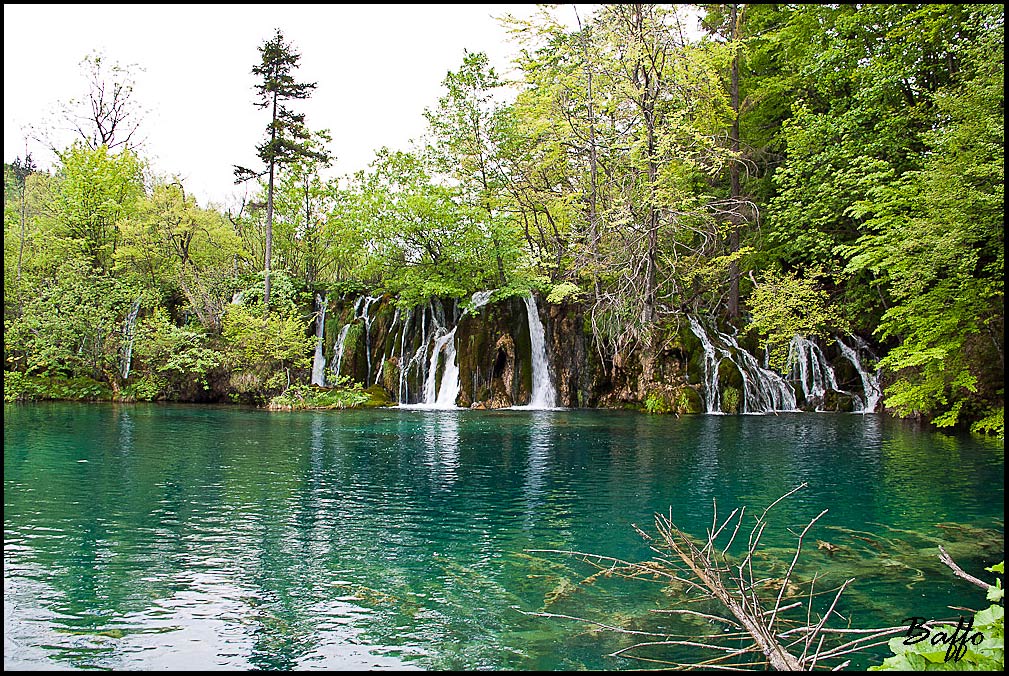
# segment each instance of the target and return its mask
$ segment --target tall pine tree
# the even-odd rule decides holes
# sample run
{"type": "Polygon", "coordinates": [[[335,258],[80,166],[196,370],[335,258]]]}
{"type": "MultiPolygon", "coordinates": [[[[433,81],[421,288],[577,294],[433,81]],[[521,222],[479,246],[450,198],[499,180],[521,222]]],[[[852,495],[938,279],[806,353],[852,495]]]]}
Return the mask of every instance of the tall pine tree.
{"type": "Polygon", "coordinates": [[[314,159],[327,164],[330,159],[328,152],[313,146],[310,133],[306,127],[304,114],[296,114],[283,103],[290,100],[307,99],[318,83],[297,83],[292,74],[301,57],[289,43],[285,43],[282,33],[278,28],[274,37],[260,47],[261,63],[253,67],[252,73],[262,79],[255,89],[260,100],[254,104],[260,108],[269,108],[272,113],[271,121],[267,128],[267,137],[257,148],[258,156],[264,163],[265,169],[259,172],[235,165],[236,183],[268,175],[266,225],[264,298],[264,312],[269,306],[272,239],[274,182],[277,167],[301,159],[314,159]]]}

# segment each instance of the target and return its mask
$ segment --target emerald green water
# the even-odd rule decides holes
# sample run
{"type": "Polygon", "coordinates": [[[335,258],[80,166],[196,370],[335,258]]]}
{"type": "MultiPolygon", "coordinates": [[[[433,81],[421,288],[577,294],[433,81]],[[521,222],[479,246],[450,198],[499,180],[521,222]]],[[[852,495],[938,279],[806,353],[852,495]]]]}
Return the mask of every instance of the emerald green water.
{"type": "Polygon", "coordinates": [[[4,405],[4,668],[228,668],[631,669],[648,665],[607,654],[637,641],[634,636],[595,631],[581,622],[523,614],[544,611],[654,632],[684,629],[653,609],[679,607],[677,593],[652,582],[601,578],[580,584],[597,570],[576,558],[531,550],[575,550],[639,561],[652,555],[631,524],[651,532],[654,512],[669,513],[682,529],[701,536],[710,525],[713,499],[721,515],[742,504],[756,512],[803,481],[810,486],[777,506],[767,534],[768,564],[789,559],[795,531],[826,507],[804,548],[803,568],[831,578],[859,574],[839,608],[854,626],[897,625],[907,616],[949,617],[948,605],[984,607],[983,593],[949,574],[934,558],[935,542],[947,543],[967,572],[988,578],[982,568],[1004,558],[1004,448],[1002,443],[926,432],[877,416],[813,414],[672,417],[592,411],[476,411],[386,410],[290,413],[224,407],[54,404],[4,405]],[[815,547],[816,538],[850,548],[852,555],[832,557],[815,547]],[[964,526],[998,536],[981,549],[963,546],[978,534],[964,526]]]}

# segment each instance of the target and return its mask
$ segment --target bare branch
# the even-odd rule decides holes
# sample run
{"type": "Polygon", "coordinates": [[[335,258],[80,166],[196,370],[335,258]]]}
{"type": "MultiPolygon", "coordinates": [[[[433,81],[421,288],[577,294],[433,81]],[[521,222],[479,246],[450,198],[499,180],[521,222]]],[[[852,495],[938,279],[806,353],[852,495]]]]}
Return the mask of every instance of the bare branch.
{"type": "Polygon", "coordinates": [[[939,545],[939,557],[940,561],[952,569],[955,575],[976,585],[987,591],[991,585],[967,573],[957,565],[941,545],[939,545]]]}

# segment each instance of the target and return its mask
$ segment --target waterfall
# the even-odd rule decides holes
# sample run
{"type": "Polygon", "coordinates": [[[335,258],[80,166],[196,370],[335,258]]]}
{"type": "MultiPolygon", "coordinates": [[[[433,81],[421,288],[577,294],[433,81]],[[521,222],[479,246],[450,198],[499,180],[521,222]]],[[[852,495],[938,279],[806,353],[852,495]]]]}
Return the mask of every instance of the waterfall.
{"type": "MultiPolygon", "coordinates": [[[[371,369],[370,328],[372,319],[369,315],[369,309],[372,303],[381,297],[362,296],[355,301],[350,320],[342,327],[334,348],[335,363],[333,369],[335,376],[339,377],[345,345],[345,340],[351,325],[358,319],[363,319],[365,328],[366,373],[365,384],[366,388],[370,383],[371,369]]],[[[315,365],[313,363],[313,382],[314,384],[315,365]]],[[[317,356],[320,350],[317,348],[317,356]]]]}
{"type": "Polygon", "coordinates": [[[325,387],[325,370],[326,360],[323,353],[323,342],[324,326],[327,302],[327,298],[316,294],[316,299],[318,315],[317,316],[316,334],[317,340],[312,369],[311,384],[325,387]]]}
{"type": "MultiPolygon", "coordinates": [[[[459,391],[459,371],[454,340],[457,328],[435,338],[431,352],[426,376],[424,382],[423,399],[420,404],[411,405],[420,408],[436,408],[453,409],[457,407],[455,402],[459,391]],[[445,352],[445,365],[443,370],[441,386],[437,388],[437,375],[441,352],[445,352]]],[[[428,341],[425,341],[423,346],[418,351],[418,355],[426,352],[428,341]]],[[[399,406],[404,406],[406,402],[401,402],[399,406]]]]}
{"type": "Polygon", "coordinates": [[[351,325],[351,323],[346,323],[342,328],[334,347],[335,364],[333,368],[333,372],[335,376],[334,380],[340,376],[340,372],[344,350],[344,344],[351,325]]]}
{"type": "Polygon", "coordinates": [[[735,360],[730,353],[730,358],[739,369],[744,384],[743,397],[743,413],[765,413],[797,410],[794,390],[780,375],[771,370],[763,368],[751,354],[739,346],[734,337],[723,334],[718,334],[720,338],[726,341],[735,352],[735,360]]]}
{"type": "Polygon", "coordinates": [[[411,320],[405,321],[400,338],[400,365],[399,406],[405,407],[455,409],[460,387],[459,371],[455,341],[458,315],[458,307],[453,308],[452,318],[454,326],[449,330],[445,309],[436,298],[421,310],[420,321],[421,340],[418,347],[409,360],[405,360],[406,334],[411,320]],[[418,370],[423,386],[419,403],[410,405],[408,375],[415,366],[418,370]],[[437,384],[442,352],[445,356],[440,388],[437,384]],[[430,309],[431,321],[430,330],[427,321],[428,309],[430,309]]]}
{"type": "Polygon", "coordinates": [[[532,392],[529,405],[521,408],[537,409],[554,408],[556,404],[556,391],[550,376],[549,367],[545,346],[545,332],[538,313],[535,298],[530,294],[523,297],[526,306],[530,335],[532,358],[532,392]]]}
{"type": "Polygon", "coordinates": [[[364,299],[363,308],[357,318],[363,318],[365,327],[365,338],[366,356],[365,387],[370,386],[371,366],[370,332],[371,318],[369,315],[369,310],[370,306],[374,301],[379,299],[379,297],[373,297],[369,296],[364,299]]]}
{"type": "Polygon", "coordinates": [[[691,329],[701,342],[705,353],[705,397],[707,413],[720,413],[720,394],[718,390],[718,366],[724,357],[729,359],[738,369],[743,382],[742,401],[742,413],[766,413],[797,410],[794,390],[779,374],[762,366],[755,357],[740,346],[735,337],[713,330],[714,340],[707,333],[696,318],[690,317],[691,329]]]}
{"type": "Polygon", "coordinates": [[[450,334],[451,338],[446,345],[446,355],[445,368],[436,403],[441,407],[455,407],[460,387],[460,376],[455,343],[454,337],[457,329],[453,328],[450,334]]]}
{"type": "Polygon", "coordinates": [[[834,337],[843,355],[853,364],[861,379],[865,396],[864,408],[860,412],[867,413],[875,412],[882,394],[879,384],[879,372],[877,371],[874,375],[870,375],[865,369],[855,350],[844,343],[839,337],[834,337]]]}
{"type": "MultiPolygon", "coordinates": [[[[428,375],[424,370],[429,345],[433,336],[427,336],[427,308],[423,307],[421,311],[421,338],[419,346],[410,359],[404,365],[401,355],[401,384],[402,392],[399,399],[400,405],[409,404],[409,383],[408,379],[409,371],[416,366],[418,374],[426,385],[428,375]]],[[[401,341],[405,341],[406,333],[409,323],[404,324],[401,341]]],[[[434,326],[433,333],[437,333],[437,325],[434,326]]],[[[405,342],[401,342],[401,351],[405,346],[405,342]]],[[[432,319],[434,319],[434,313],[432,307],[432,319]]],[[[428,401],[425,397],[424,401],[428,401]]]]}
{"type": "Polygon", "coordinates": [[[123,355],[122,376],[124,380],[128,378],[131,367],[132,352],[134,341],[136,320],[139,312],[141,299],[139,297],[135,302],[125,321],[123,335],[127,342],[123,355]]]}
{"type": "Polygon", "coordinates": [[[721,414],[720,393],[718,386],[718,368],[722,359],[728,355],[726,351],[721,351],[721,355],[717,354],[714,346],[708,336],[695,317],[691,316],[689,319],[692,331],[701,342],[704,353],[704,360],[705,408],[707,413],[721,414]]]}
{"type": "Polygon", "coordinates": [[[824,398],[828,390],[842,392],[836,381],[836,374],[817,344],[808,338],[797,335],[790,342],[787,360],[789,380],[799,381],[806,402],[820,411],[824,402],[824,398]]]}
{"type": "Polygon", "coordinates": [[[407,332],[412,316],[412,310],[408,310],[401,329],[400,339],[399,376],[399,386],[397,394],[397,401],[404,404],[407,400],[406,383],[406,374],[408,366],[405,360],[405,341],[407,332]]]}
{"type": "MultiPolygon", "coordinates": [[[[460,388],[460,376],[455,339],[458,323],[449,331],[439,336],[447,324],[444,307],[432,301],[429,305],[433,324],[431,337],[427,335],[426,308],[421,313],[421,344],[408,363],[404,363],[405,343],[408,320],[400,337],[400,368],[399,401],[401,406],[409,404],[409,390],[406,378],[409,369],[415,364],[422,368],[427,363],[427,370],[423,377],[424,386],[421,402],[413,406],[429,408],[457,408],[456,403],[460,388]],[[436,384],[443,351],[445,356],[440,387],[436,384]]],[[[468,307],[463,310],[464,315],[481,307],[488,302],[495,290],[476,291],[472,296],[468,307]]],[[[454,315],[458,315],[457,307],[454,315]]]]}
{"type": "MultiPolygon", "coordinates": [[[[440,336],[439,332],[445,331],[446,320],[444,307],[435,300],[429,304],[433,326],[431,336],[427,336],[426,307],[421,313],[421,344],[408,363],[404,363],[405,341],[407,327],[405,323],[400,339],[400,372],[399,399],[400,405],[409,405],[409,390],[406,378],[409,369],[415,364],[422,368],[426,359],[427,370],[423,377],[424,385],[421,402],[414,406],[430,408],[455,408],[461,384],[455,339],[458,323],[450,330],[440,336]],[[443,351],[445,356],[440,387],[436,384],[443,351]]],[[[494,290],[474,292],[467,308],[462,311],[464,315],[481,307],[488,302],[494,290]]],[[[458,307],[454,314],[458,316],[458,307]]]]}

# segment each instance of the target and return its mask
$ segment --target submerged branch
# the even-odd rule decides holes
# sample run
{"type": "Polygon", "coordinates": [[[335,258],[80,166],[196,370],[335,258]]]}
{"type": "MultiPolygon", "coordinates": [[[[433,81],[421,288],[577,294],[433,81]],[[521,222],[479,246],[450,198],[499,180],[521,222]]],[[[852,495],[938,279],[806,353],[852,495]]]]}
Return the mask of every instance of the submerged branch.
{"type": "MultiPolygon", "coordinates": [[[[840,599],[864,569],[880,570],[880,555],[861,546],[853,547],[816,540],[817,546],[807,557],[824,550],[830,558],[842,551],[843,578],[825,580],[822,571],[813,571],[810,579],[801,579],[799,562],[803,544],[828,510],[821,510],[800,530],[787,529],[796,539],[787,552],[763,544],[770,509],[806,486],[805,482],[773,501],[754,519],[747,540],[736,543],[747,508],[742,505],[721,518],[713,502],[711,520],[702,537],[694,538],[675,526],[672,513],[655,515],[656,538],[634,525],[655,556],[649,561],[634,563],[607,556],[574,551],[534,550],[575,556],[601,570],[589,579],[604,575],[676,585],[681,604],[716,603],[728,612],[708,609],[652,609],[648,612],[721,626],[682,635],[625,629],[592,620],[548,613],[526,613],[540,616],[572,619],[623,634],[649,637],[609,654],[678,669],[714,668],[739,671],[755,666],[789,671],[840,670],[851,664],[846,657],[884,646],[895,635],[908,631],[907,626],[860,629],[828,627],[831,618],[847,621],[838,610],[840,599]],[[664,660],[653,653],[661,647],[717,654],[688,663],[675,654],[664,660]],[[740,657],[759,653],[763,661],[737,661],[740,657]],[[690,592],[689,596],[681,593],[683,586],[690,592]]],[[[860,542],[868,542],[893,557],[925,552],[906,542],[895,542],[871,532],[826,526],[860,542]]],[[[940,561],[962,578],[986,589],[988,585],[963,571],[940,543],[940,561]]],[[[921,570],[899,560],[883,559],[884,568],[921,570]]],[[[928,620],[927,626],[947,624],[947,620],[928,620]]],[[[932,547],[939,543],[919,535],[932,547]]]]}

